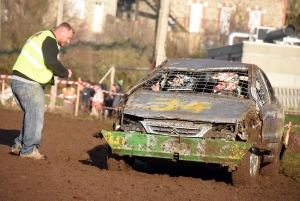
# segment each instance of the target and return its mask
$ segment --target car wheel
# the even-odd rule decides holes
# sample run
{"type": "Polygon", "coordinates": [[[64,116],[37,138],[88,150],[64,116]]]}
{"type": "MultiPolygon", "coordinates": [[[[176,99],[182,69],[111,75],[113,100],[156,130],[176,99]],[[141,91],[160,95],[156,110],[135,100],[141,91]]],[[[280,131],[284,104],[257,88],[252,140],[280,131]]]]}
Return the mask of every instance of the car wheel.
{"type": "Polygon", "coordinates": [[[236,171],[232,172],[232,180],[234,185],[238,185],[242,184],[242,185],[251,183],[256,182],[257,178],[259,174],[261,162],[261,159],[257,149],[253,148],[243,157],[243,158],[236,171]]]}
{"type": "Polygon", "coordinates": [[[281,140],[277,150],[275,154],[275,158],[273,162],[271,164],[273,167],[272,171],[273,170],[272,174],[274,175],[278,175],[279,171],[280,171],[281,163],[281,159],[284,152],[285,151],[283,143],[283,140],[281,140]]]}
{"type": "Polygon", "coordinates": [[[263,168],[262,174],[268,175],[272,175],[275,176],[279,174],[281,166],[281,160],[283,155],[285,151],[285,148],[283,144],[283,143],[282,139],[275,153],[274,154],[274,159],[271,163],[266,165],[267,166],[263,168]]]}

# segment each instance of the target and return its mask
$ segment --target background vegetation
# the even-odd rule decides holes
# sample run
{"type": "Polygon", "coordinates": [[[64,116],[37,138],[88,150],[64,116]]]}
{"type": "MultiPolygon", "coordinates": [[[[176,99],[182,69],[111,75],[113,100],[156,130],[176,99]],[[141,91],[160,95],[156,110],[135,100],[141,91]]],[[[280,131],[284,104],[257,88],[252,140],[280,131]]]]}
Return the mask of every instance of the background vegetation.
{"type": "Polygon", "coordinates": [[[300,162],[300,153],[298,152],[294,152],[287,149],[284,154],[282,160],[281,168],[282,168],[281,172],[286,176],[296,181],[300,184],[300,168],[299,170],[300,162]]]}
{"type": "MultiPolygon", "coordinates": [[[[107,20],[104,32],[100,34],[93,34],[89,32],[87,22],[73,17],[72,18],[65,14],[63,19],[73,25],[76,32],[70,44],[62,49],[60,56],[62,63],[67,67],[73,70],[73,75],[72,80],[77,80],[78,76],[84,80],[89,80],[93,82],[98,82],[112,66],[124,66],[150,68],[154,58],[155,42],[155,31],[146,24],[138,25],[137,21],[125,20],[107,20]]],[[[57,17],[57,7],[53,7],[53,2],[49,0],[43,0],[42,5],[40,0],[7,0],[1,1],[0,10],[0,74],[11,74],[11,70],[26,40],[35,32],[45,29],[55,29],[57,17]]],[[[194,43],[193,35],[186,32],[168,32],[166,47],[167,57],[206,57],[206,51],[209,46],[224,45],[228,37],[227,35],[214,35],[209,27],[210,22],[206,22],[205,37],[201,39],[203,43],[194,43]]],[[[296,34],[300,35],[300,2],[297,0],[289,0],[289,6],[287,12],[286,22],[295,26],[297,30],[296,34]]],[[[123,79],[125,91],[137,82],[136,81],[146,72],[140,71],[131,71],[117,69],[115,80],[123,79]]],[[[244,17],[241,12],[238,12],[239,5],[237,5],[236,15],[230,26],[233,31],[243,31],[240,25],[237,21],[242,22],[244,17]]],[[[64,7],[64,14],[69,9],[66,4],[64,7]]],[[[108,79],[103,82],[109,84],[108,79]]],[[[243,2],[239,0],[238,3],[243,2]]]]}

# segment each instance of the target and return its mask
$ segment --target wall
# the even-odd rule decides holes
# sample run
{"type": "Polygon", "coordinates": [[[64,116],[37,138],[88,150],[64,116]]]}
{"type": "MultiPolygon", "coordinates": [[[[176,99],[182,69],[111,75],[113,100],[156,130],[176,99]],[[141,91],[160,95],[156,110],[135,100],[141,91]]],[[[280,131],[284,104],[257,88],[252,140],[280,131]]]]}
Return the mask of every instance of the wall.
{"type": "Polygon", "coordinates": [[[299,68],[300,60],[300,46],[281,45],[277,44],[259,43],[244,41],[243,46],[242,63],[252,63],[257,65],[263,69],[266,73],[273,87],[282,88],[291,88],[293,89],[300,88],[300,66],[299,68]]]}

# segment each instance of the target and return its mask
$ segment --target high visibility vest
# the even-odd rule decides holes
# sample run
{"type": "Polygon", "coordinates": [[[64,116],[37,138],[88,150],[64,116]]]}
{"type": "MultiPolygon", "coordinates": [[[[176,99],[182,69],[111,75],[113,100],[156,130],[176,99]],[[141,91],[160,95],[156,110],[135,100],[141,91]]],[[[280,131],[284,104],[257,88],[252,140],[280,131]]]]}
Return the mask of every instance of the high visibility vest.
{"type": "MultiPolygon", "coordinates": [[[[39,83],[44,84],[48,83],[51,79],[53,75],[53,74],[52,70],[48,69],[45,65],[44,59],[42,51],[42,44],[46,38],[46,37],[50,37],[55,39],[56,40],[54,35],[53,34],[50,30],[44,30],[46,31],[41,31],[36,33],[29,38],[22,49],[21,53],[18,58],[13,68],[13,70],[15,70],[25,75],[31,79],[39,83]]],[[[57,44],[58,48],[60,48],[61,47],[57,44]]]]}
{"type": "Polygon", "coordinates": [[[67,101],[69,101],[74,102],[76,97],[75,93],[75,89],[70,87],[71,88],[63,88],[63,98],[67,101]]]}
{"type": "Polygon", "coordinates": [[[94,96],[92,100],[92,106],[95,106],[98,110],[102,109],[102,105],[104,101],[104,93],[98,89],[99,90],[95,90],[95,92],[94,96]]]}

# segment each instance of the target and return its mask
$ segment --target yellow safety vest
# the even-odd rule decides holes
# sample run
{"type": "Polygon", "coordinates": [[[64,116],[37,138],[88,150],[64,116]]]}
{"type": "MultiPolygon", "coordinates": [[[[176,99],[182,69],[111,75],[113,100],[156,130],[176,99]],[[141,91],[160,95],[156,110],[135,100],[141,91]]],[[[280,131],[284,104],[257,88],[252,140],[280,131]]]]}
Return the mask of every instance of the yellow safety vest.
{"type": "MultiPolygon", "coordinates": [[[[46,31],[41,31],[36,33],[29,38],[26,43],[22,49],[21,53],[18,58],[13,68],[13,70],[15,70],[25,75],[31,79],[39,83],[44,84],[48,83],[51,79],[53,75],[53,71],[48,68],[45,65],[44,59],[42,51],[42,45],[47,36],[55,39],[56,40],[54,35],[53,34],[50,30],[44,30],[46,31]]],[[[58,48],[60,48],[61,47],[57,44],[58,48]]]]}

